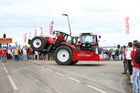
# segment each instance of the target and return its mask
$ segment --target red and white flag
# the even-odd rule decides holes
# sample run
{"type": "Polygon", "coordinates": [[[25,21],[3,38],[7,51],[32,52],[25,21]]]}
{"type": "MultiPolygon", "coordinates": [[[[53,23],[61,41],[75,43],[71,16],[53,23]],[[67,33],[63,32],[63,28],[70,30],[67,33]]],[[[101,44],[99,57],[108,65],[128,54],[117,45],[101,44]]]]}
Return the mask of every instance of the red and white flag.
{"type": "Polygon", "coordinates": [[[125,23],[126,30],[126,34],[127,34],[131,33],[129,31],[129,24],[128,20],[129,22],[129,17],[127,17],[125,23]]]}
{"type": "Polygon", "coordinates": [[[43,35],[43,27],[42,26],[40,27],[41,31],[41,35],[43,35]]]}
{"type": "Polygon", "coordinates": [[[24,36],[24,42],[27,42],[27,33],[25,33],[24,36]]]}
{"type": "Polygon", "coordinates": [[[52,21],[49,26],[49,34],[52,35],[53,28],[54,22],[55,21],[52,21]]]}
{"type": "Polygon", "coordinates": [[[31,39],[31,32],[29,32],[29,39],[31,39]]]}

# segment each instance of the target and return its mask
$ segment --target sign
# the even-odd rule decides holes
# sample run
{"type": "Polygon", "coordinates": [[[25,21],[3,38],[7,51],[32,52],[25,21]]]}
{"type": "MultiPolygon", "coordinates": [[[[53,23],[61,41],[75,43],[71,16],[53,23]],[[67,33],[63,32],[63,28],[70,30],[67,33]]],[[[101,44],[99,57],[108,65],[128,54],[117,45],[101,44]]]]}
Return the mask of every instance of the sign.
{"type": "Polygon", "coordinates": [[[6,38],[6,42],[4,39],[4,42],[3,42],[3,38],[0,38],[0,43],[7,43],[12,43],[12,38],[6,38]]]}

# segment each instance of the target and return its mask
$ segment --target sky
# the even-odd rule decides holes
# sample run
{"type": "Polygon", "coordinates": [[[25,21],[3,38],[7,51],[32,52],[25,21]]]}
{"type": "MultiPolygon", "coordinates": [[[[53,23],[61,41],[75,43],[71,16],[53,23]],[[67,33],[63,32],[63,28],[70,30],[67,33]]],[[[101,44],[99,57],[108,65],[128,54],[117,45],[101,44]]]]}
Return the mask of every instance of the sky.
{"type": "Polygon", "coordinates": [[[72,35],[79,35],[79,33],[87,32],[91,32],[94,34],[102,35],[100,36],[102,37],[100,41],[102,45],[108,45],[127,44],[127,42],[135,40],[140,40],[139,36],[140,26],[140,15],[139,11],[140,7],[140,0],[0,0],[0,37],[2,37],[3,33],[6,33],[8,38],[9,37],[13,38],[13,43],[17,42],[20,44],[24,44],[24,34],[27,33],[29,38],[29,33],[30,31],[33,38],[35,30],[36,28],[37,30],[37,34],[40,35],[40,28],[42,25],[44,35],[47,35],[49,32],[49,25],[51,21],[54,21],[54,29],[56,30],[60,30],[64,32],[69,33],[69,30],[67,22],[67,18],[61,14],[66,13],[69,15],[71,26],[72,31],[72,35]],[[126,35],[125,32],[126,31],[125,24],[125,20],[129,15],[129,18],[130,34],[126,35]]]}

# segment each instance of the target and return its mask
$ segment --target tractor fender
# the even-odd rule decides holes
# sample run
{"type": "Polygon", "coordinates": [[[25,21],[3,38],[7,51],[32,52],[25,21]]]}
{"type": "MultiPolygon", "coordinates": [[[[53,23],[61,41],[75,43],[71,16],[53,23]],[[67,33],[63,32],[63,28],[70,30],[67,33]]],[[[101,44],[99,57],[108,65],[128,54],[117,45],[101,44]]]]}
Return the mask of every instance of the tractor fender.
{"type": "Polygon", "coordinates": [[[59,45],[65,45],[70,47],[70,49],[71,47],[73,51],[74,50],[77,48],[73,45],[65,42],[63,42],[59,45]]]}
{"type": "Polygon", "coordinates": [[[66,46],[70,48],[72,48],[70,49],[74,51],[76,49],[75,46],[72,45],[68,43],[64,42],[60,43],[62,44],[57,45],[57,47],[55,47],[55,51],[58,47],[62,46],[66,46]]]}

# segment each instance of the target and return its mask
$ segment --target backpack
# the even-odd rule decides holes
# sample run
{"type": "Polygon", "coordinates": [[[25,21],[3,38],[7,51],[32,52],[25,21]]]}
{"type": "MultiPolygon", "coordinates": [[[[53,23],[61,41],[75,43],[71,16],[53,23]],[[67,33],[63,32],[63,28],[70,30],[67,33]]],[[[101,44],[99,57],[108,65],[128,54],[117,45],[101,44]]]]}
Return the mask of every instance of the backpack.
{"type": "Polygon", "coordinates": [[[140,48],[138,48],[136,52],[135,58],[134,59],[136,63],[140,64],[140,48]]]}

